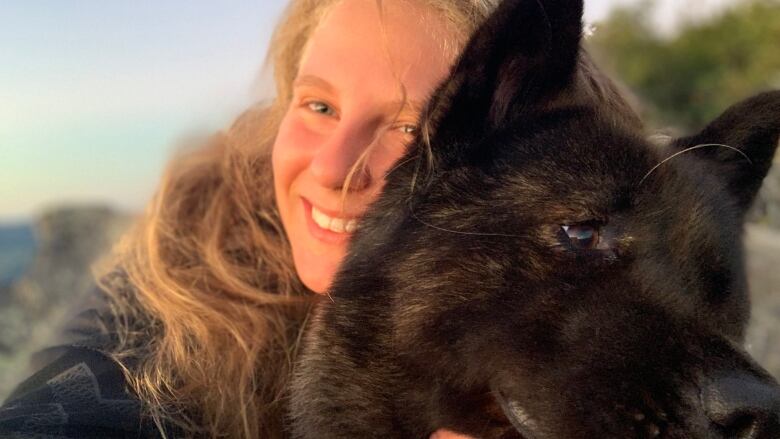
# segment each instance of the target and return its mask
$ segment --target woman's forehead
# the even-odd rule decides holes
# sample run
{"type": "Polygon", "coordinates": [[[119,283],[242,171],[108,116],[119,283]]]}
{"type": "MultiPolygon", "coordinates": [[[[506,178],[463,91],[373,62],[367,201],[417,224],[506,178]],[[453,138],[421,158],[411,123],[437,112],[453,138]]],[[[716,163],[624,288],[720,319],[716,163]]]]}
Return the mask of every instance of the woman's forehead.
{"type": "Polygon", "coordinates": [[[386,0],[380,3],[370,0],[341,0],[330,9],[312,35],[302,56],[299,75],[317,75],[329,82],[350,81],[362,78],[375,80],[390,75],[397,83],[400,79],[411,92],[418,88],[427,90],[447,73],[453,56],[442,50],[441,40],[448,34],[445,21],[419,2],[403,0],[386,0]]]}

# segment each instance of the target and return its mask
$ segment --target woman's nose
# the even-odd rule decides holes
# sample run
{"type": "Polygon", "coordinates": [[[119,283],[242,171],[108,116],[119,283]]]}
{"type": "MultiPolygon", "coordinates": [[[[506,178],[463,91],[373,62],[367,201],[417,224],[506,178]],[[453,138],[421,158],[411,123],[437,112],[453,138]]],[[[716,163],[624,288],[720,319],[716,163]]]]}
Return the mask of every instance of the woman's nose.
{"type": "Polygon", "coordinates": [[[367,151],[374,141],[376,130],[367,123],[341,121],[338,127],[329,133],[328,137],[316,150],[310,164],[310,169],[317,182],[326,187],[339,190],[343,189],[349,178],[349,191],[362,191],[371,185],[372,175],[367,155],[367,151]]]}

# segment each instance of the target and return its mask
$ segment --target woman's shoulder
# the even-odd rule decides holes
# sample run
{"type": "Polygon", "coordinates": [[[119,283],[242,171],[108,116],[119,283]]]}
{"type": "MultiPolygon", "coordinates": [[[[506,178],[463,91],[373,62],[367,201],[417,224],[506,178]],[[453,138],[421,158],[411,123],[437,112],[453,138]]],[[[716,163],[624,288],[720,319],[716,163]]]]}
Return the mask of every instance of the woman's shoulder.
{"type": "Polygon", "coordinates": [[[13,437],[52,437],[56,438],[157,437],[156,429],[141,418],[141,403],[129,393],[122,371],[116,363],[104,353],[88,347],[70,346],[55,348],[61,354],[18,386],[0,409],[0,433],[13,437]]]}
{"type": "Polygon", "coordinates": [[[48,348],[36,354],[32,360],[34,373],[17,387],[0,408],[0,437],[73,438],[160,437],[157,428],[150,419],[142,415],[142,403],[130,391],[121,366],[112,357],[111,352],[116,342],[105,309],[99,306],[81,312],[66,329],[55,347],[48,348]]]}

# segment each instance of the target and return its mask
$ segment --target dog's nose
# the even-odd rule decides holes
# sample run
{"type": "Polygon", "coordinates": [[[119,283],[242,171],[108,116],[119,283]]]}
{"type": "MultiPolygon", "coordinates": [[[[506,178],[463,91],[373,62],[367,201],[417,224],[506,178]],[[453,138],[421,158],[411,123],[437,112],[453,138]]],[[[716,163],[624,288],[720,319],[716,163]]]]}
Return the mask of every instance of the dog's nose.
{"type": "Polygon", "coordinates": [[[701,398],[705,412],[717,430],[721,432],[723,438],[746,439],[761,439],[780,438],[780,388],[777,384],[746,373],[741,373],[723,376],[712,380],[701,389],[701,398]]]}

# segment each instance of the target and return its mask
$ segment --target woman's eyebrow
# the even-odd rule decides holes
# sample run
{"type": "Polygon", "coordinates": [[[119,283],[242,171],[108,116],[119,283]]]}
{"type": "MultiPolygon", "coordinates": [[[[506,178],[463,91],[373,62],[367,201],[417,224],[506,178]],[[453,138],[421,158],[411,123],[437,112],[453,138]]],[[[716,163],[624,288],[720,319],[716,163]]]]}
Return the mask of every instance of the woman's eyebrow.
{"type": "Polygon", "coordinates": [[[334,92],[334,87],[327,81],[317,76],[311,75],[302,75],[304,76],[297,77],[293,83],[293,87],[306,86],[311,86],[325,89],[325,91],[330,92],[334,92]]]}
{"type": "Polygon", "coordinates": [[[407,100],[400,100],[388,104],[387,107],[389,110],[396,111],[400,111],[399,113],[402,115],[410,114],[417,115],[421,114],[425,106],[425,101],[407,100]]]}

